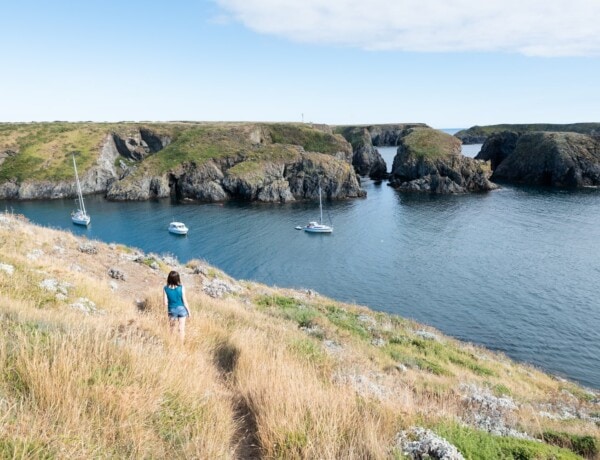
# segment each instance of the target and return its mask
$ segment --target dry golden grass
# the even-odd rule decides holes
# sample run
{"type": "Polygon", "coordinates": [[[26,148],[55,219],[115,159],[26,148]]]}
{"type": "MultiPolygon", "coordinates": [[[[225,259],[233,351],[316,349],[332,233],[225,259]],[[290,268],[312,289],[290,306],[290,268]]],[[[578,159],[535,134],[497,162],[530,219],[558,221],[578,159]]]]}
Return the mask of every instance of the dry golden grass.
{"type": "Polygon", "coordinates": [[[564,421],[542,416],[542,412],[567,404],[583,413],[593,413],[595,403],[584,389],[470,344],[461,343],[414,322],[308,294],[241,281],[239,293],[215,300],[203,292],[201,283],[216,277],[236,283],[212,267],[206,277],[195,272],[201,261],[171,267],[162,262],[158,271],[132,259],[136,250],[76,238],[70,234],[36,227],[12,216],[0,215],[0,263],[14,267],[12,275],[0,268],[0,458],[374,458],[389,458],[400,454],[394,447],[397,432],[416,424],[434,426],[465,417],[464,383],[513,399],[520,406],[510,417],[515,428],[535,435],[550,430],[600,437],[600,428],[587,418],[564,421]],[[192,310],[183,347],[170,333],[162,304],[161,289],[170,268],[180,270],[192,310]],[[64,298],[39,286],[46,279],[68,284],[64,298]],[[79,298],[89,299],[97,308],[88,315],[71,306],[79,298]],[[125,280],[112,280],[106,272],[115,267],[126,274],[125,280]],[[95,245],[97,254],[87,254],[78,250],[82,244],[95,245]],[[437,335],[438,340],[425,340],[416,332],[426,330],[437,335]]]}

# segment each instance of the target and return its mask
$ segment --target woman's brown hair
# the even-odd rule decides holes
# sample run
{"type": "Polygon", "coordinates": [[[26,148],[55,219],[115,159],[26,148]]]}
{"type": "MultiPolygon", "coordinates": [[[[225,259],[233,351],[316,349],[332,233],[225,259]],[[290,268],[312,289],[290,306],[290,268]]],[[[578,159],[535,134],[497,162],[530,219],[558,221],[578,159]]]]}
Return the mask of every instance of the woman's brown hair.
{"type": "Polygon", "coordinates": [[[181,285],[180,276],[178,272],[176,271],[171,271],[168,275],[167,281],[167,285],[172,286],[176,286],[181,285]]]}

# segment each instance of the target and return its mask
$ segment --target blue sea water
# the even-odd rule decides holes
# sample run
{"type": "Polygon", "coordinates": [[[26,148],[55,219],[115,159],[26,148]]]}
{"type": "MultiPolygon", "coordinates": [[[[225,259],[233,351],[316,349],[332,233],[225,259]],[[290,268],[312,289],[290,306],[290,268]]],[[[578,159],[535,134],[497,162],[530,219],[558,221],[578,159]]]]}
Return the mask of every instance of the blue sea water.
{"type": "MultiPolygon", "coordinates": [[[[228,202],[223,204],[175,204],[169,201],[113,203],[98,197],[86,197],[86,205],[93,219],[88,229],[70,224],[73,200],[14,202],[0,202],[0,208],[21,213],[37,224],[65,229],[92,239],[127,244],[149,252],[173,254],[183,262],[193,258],[203,259],[239,279],[253,280],[282,287],[311,288],[327,296],[408,317],[433,326],[457,338],[477,343],[594,388],[600,388],[600,190],[567,191],[506,186],[492,193],[457,196],[426,196],[401,194],[384,184],[363,180],[363,187],[369,192],[367,198],[325,203],[325,215],[331,217],[334,234],[309,234],[293,228],[319,217],[318,202],[278,204],[228,202]],[[184,221],[191,230],[186,237],[170,235],[166,228],[172,219],[184,221]]],[[[384,157],[390,166],[396,149],[381,148],[384,157]]],[[[474,157],[480,146],[465,146],[464,154],[474,157]]]]}

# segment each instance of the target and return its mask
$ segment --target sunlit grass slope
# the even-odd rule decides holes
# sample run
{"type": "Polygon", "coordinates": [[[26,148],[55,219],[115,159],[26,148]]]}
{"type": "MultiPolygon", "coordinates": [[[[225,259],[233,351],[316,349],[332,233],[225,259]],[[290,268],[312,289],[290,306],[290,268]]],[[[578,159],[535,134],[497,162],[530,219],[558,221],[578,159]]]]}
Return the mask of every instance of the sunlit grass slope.
{"type": "Polygon", "coordinates": [[[397,434],[416,425],[429,428],[457,446],[466,458],[597,458],[599,404],[598,394],[472,345],[459,342],[413,321],[328,299],[313,292],[280,289],[234,279],[196,259],[183,266],[169,257],[141,253],[136,249],[77,238],[69,233],[37,227],[16,216],[3,214],[0,223],[0,458],[233,458],[378,459],[403,457],[397,434]],[[192,315],[183,346],[170,334],[161,302],[161,288],[170,269],[179,269],[191,304],[192,315]],[[511,432],[502,437],[490,433],[474,417],[488,410],[472,395],[483,394],[491,402],[509,401],[494,424],[511,432]]]}

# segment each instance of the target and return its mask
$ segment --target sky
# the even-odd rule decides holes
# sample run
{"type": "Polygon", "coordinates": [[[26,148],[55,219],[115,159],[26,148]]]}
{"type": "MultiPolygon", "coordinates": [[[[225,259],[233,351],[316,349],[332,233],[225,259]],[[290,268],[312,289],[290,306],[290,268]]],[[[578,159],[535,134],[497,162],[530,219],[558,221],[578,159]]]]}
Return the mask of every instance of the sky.
{"type": "Polygon", "coordinates": [[[502,123],[553,123],[600,122],[600,0],[172,0],[168,1],[110,0],[64,1],[21,0],[0,2],[0,122],[55,121],[277,121],[352,124],[423,122],[440,129],[502,123]]]}

